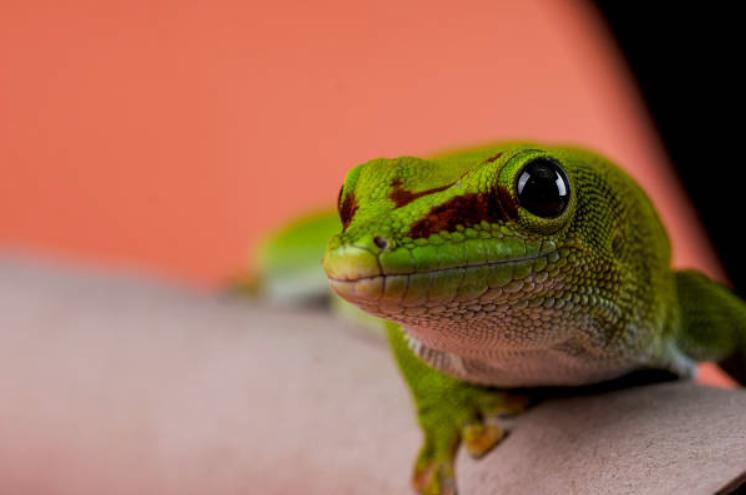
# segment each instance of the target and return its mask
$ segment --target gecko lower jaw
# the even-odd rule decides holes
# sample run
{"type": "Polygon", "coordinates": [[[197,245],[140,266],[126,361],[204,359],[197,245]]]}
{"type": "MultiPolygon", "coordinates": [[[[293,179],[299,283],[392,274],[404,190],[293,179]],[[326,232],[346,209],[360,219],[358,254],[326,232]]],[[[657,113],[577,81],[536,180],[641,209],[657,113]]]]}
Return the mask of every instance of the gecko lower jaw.
{"type": "Polygon", "coordinates": [[[363,254],[346,261],[345,270],[329,271],[326,258],[325,265],[330,286],[336,293],[351,303],[368,307],[377,305],[411,307],[437,306],[454,301],[466,302],[485,296],[497,296],[503,293],[516,293],[526,288],[528,283],[523,281],[528,275],[537,273],[540,267],[546,267],[549,258],[556,256],[556,250],[535,255],[416,272],[387,274],[383,272],[376,257],[370,253],[363,254]],[[358,266],[354,261],[363,261],[358,266]]]}

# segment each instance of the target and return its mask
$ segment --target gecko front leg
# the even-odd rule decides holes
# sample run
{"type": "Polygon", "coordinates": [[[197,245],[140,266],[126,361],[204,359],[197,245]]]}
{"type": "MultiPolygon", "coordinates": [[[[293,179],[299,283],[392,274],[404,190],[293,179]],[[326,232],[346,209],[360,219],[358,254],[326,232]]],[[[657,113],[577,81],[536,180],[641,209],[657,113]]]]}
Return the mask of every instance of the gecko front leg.
{"type": "Polygon", "coordinates": [[[431,368],[416,356],[410,348],[400,327],[388,322],[387,327],[389,339],[398,364],[415,402],[417,418],[424,435],[424,440],[415,463],[412,481],[414,488],[423,495],[452,495],[456,493],[454,462],[459,445],[463,443],[469,454],[476,458],[483,456],[499,443],[506,434],[498,419],[503,416],[513,416],[524,412],[530,401],[527,396],[513,394],[503,390],[469,384],[431,368]]]}

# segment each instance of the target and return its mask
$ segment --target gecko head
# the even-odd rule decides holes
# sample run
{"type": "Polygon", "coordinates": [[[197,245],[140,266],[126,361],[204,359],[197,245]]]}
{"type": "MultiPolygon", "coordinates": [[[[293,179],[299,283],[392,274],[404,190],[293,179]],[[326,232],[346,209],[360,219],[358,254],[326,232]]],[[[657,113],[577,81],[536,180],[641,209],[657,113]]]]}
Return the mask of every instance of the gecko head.
{"type": "Polygon", "coordinates": [[[534,145],[510,144],[425,160],[412,157],[373,160],[350,170],[339,195],[338,209],[344,229],[329,241],[323,263],[331,288],[344,299],[374,315],[400,323],[420,341],[439,350],[477,353],[486,343],[512,349],[539,348],[565,341],[583,326],[580,306],[605,298],[604,286],[616,291],[621,273],[615,263],[625,249],[624,236],[615,217],[613,188],[605,187],[612,166],[591,153],[568,148],[548,148],[534,145]]]}

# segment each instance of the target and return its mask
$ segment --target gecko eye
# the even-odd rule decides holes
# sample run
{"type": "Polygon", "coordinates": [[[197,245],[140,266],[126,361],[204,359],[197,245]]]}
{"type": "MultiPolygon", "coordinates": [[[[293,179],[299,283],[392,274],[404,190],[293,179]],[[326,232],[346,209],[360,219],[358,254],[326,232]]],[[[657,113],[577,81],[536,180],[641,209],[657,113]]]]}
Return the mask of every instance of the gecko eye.
{"type": "Polygon", "coordinates": [[[565,173],[556,160],[544,157],[540,157],[532,160],[526,164],[518,175],[516,189],[518,198],[522,206],[531,213],[544,218],[556,218],[564,212],[569,202],[570,194],[569,181],[565,173]]]}

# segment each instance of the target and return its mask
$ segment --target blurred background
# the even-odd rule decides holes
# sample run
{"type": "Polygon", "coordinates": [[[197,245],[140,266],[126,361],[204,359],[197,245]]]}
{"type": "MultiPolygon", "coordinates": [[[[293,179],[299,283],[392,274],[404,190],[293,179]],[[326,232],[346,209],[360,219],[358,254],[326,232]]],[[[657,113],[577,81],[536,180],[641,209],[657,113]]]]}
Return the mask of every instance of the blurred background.
{"type": "Polygon", "coordinates": [[[663,14],[611,2],[551,1],[470,1],[456,9],[451,1],[388,2],[323,0],[311,3],[284,0],[268,3],[232,1],[4,1],[0,21],[0,248],[151,273],[197,287],[214,288],[251,266],[250,249],[267,229],[310,208],[332,205],[346,169],[371,157],[407,154],[421,155],[452,147],[515,138],[588,145],[608,155],[628,169],[653,196],[673,237],[675,264],[698,267],[723,280],[728,279],[707,238],[715,239],[733,281],[741,280],[731,229],[715,228],[725,209],[716,203],[738,197],[736,182],[701,172],[724,146],[710,144],[708,133],[718,132],[719,121],[711,114],[725,70],[707,48],[721,39],[702,35],[707,13],[680,6],[663,14]],[[681,177],[695,191],[696,211],[686,196],[681,177]],[[702,229],[697,212],[705,217],[709,230],[702,229]]]}

